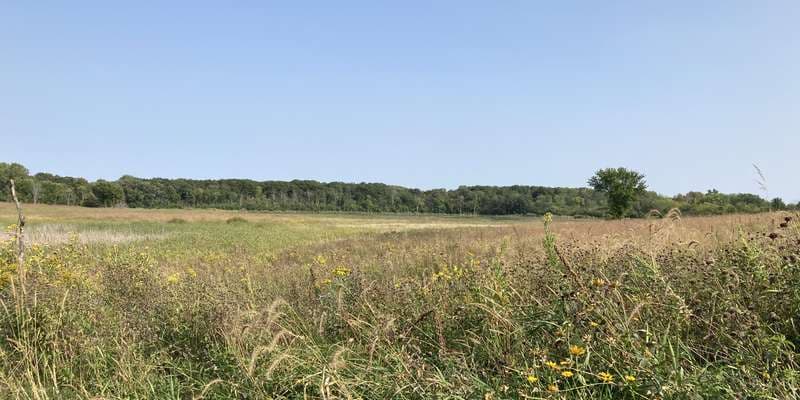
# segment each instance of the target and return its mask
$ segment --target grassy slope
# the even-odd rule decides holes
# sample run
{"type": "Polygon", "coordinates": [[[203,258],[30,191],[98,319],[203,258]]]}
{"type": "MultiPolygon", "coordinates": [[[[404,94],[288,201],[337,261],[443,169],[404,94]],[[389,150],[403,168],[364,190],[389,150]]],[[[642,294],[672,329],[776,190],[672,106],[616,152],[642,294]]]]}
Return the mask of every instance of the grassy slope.
{"type": "MultiPolygon", "coordinates": [[[[26,206],[34,246],[29,249],[27,281],[4,284],[0,327],[0,397],[7,398],[379,398],[673,398],[734,397],[738,392],[765,398],[797,397],[796,318],[798,310],[798,231],[794,224],[780,229],[782,214],[648,221],[557,221],[551,226],[558,252],[544,240],[546,232],[539,220],[442,217],[238,213],[209,210],[140,210],[26,206]],[[78,232],[78,241],[63,241],[70,231],[78,232]],[[780,235],[775,241],[765,236],[773,231],[780,235]],[[238,216],[247,222],[226,222],[238,216]]],[[[13,269],[10,241],[0,251],[0,269],[13,269]]],[[[0,221],[12,222],[13,208],[0,202],[0,221]]]]}

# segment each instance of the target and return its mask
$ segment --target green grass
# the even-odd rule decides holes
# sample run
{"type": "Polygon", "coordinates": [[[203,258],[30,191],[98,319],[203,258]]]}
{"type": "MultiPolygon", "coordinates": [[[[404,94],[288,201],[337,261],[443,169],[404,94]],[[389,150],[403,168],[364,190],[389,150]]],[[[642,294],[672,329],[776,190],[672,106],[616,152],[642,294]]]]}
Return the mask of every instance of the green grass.
{"type": "Polygon", "coordinates": [[[30,207],[30,239],[47,226],[77,232],[77,240],[29,244],[23,281],[16,268],[13,239],[0,246],[0,372],[0,398],[42,399],[81,398],[131,399],[394,398],[406,399],[605,398],[750,398],[779,399],[798,398],[797,316],[800,311],[800,231],[793,220],[785,229],[776,225],[785,215],[615,222],[555,220],[547,235],[539,220],[394,216],[219,213],[183,211],[143,212],[124,210],[100,216],[89,211],[30,207]],[[234,216],[247,220],[228,224],[234,216]]]}

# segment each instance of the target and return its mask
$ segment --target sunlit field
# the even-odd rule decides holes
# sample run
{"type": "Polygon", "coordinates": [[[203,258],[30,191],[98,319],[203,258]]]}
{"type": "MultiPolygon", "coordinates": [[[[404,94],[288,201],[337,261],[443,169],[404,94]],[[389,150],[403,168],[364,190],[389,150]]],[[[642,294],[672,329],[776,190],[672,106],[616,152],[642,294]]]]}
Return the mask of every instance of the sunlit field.
{"type": "MultiPolygon", "coordinates": [[[[203,210],[152,210],[23,205],[27,220],[24,271],[19,270],[13,226],[0,239],[0,399],[192,399],[399,398],[506,399],[797,398],[800,295],[800,226],[794,213],[774,213],[684,218],[674,212],[661,218],[614,221],[559,218],[270,213],[203,210]]],[[[14,225],[17,217],[13,204],[0,203],[0,223],[14,225]]]]}

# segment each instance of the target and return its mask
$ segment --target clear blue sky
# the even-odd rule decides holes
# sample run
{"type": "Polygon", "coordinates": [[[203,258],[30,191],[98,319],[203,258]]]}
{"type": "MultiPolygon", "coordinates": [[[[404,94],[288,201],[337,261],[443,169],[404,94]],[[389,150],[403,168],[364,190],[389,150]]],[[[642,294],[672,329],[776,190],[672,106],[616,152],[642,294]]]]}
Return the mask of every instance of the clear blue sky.
{"type": "Polygon", "coordinates": [[[595,169],[622,165],[646,173],[651,189],[665,194],[713,188],[726,192],[758,192],[751,163],[757,163],[767,175],[771,195],[800,201],[800,3],[796,1],[552,1],[459,1],[268,2],[140,1],[135,2],[5,1],[0,6],[0,135],[4,161],[19,161],[34,171],[114,180],[122,175],[201,178],[314,179],[325,181],[376,181],[422,188],[455,187],[461,184],[583,186],[595,169]]]}

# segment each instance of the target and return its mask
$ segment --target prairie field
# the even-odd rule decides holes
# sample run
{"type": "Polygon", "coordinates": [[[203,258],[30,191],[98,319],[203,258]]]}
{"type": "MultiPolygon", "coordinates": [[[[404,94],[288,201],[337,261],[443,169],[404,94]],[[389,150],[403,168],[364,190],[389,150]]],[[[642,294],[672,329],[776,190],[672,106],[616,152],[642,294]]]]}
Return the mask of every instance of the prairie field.
{"type": "Polygon", "coordinates": [[[661,218],[612,221],[593,219],[366,214],[265,213],[211,210],[156,210],[25,205],[24,263],[17,262],[16,211],[11,203],[0,203],[0,222],[9,227],[0,236],[0,399],[381,399],[687,399],[720,398],[787,399],[800,397],[797,346],[800,342],[800,227],[797,214],[784,212],[687,218],[673,212],[661,218]]]}

